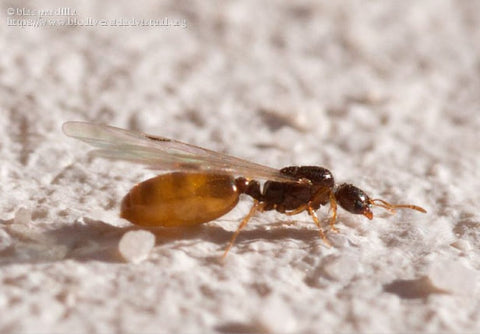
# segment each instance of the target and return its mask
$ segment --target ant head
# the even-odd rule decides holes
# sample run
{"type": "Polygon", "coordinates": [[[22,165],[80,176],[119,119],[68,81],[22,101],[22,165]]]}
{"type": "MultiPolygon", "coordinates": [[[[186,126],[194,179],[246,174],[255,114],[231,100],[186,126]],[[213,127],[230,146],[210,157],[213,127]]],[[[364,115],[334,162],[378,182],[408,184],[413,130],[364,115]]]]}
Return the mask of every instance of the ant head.
{"type": "Polygon", "coordinates": [[[362,214],[371,220],[373,218],[373,214],[370,208],[372,201],[362,190],[350,184],[341,184],[335,191],[335,197],[338,204],[344,209],[354,214],[362,214]]]}
{"type": "Polygon", "coordinates": [[[391,213],[395,213],[395,208],[406,208],[416,210],[426,214],[426,210],[418,206],[407,204],[391,204],[381,199],[371,199],[360,189],[350,184],[341,184],[335,191],[335,197],[338,204],[346,210],[354,214],[362,214],[371,220],[373,218],[373,214],[371,210],[371,206],[376,206],[381,207],[387,210],[391,213]]]}

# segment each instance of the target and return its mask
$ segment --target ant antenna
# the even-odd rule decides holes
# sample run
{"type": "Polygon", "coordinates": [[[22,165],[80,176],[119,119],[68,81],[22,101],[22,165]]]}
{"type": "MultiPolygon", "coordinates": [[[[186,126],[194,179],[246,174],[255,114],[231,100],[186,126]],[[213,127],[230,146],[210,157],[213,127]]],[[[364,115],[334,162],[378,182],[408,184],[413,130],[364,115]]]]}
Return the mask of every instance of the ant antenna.
{"type": "Polygon", "coordinates": [[[387,210],[391,213],[393,214],[397,211],[395,209],[399,208],[403,208],[412,209],[423,213],[427,213],[427,211],[421,207],[415,205],[405,204],[392,204],[385,201],[381,199],[371,199],[370,201],[369,199],[369,204],[376,206],[381,207],[387,210]]]}

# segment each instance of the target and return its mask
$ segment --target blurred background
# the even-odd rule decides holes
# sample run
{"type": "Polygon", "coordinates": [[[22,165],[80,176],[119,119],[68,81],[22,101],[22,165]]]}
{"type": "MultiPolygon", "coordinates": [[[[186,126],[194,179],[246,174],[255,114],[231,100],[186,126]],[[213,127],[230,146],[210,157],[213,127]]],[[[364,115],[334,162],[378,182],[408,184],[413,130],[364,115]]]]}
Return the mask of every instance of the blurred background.
{"type": "MultiPolygon", "coordinates": [[[[5,1],[1,2],[0,48],[0,292],[0,331],[33,332],[41,328],[48,332],[80,331],[165,332],[319,332],[475,331],[479,325],[476,289],[479,238],[480,92],[480,1],[296,1],[207,1],[5,1]],[[169,137],[278,168],[289,165],[319,165],[329,168],[339,182],[353,182],[373,196],[425,206],[429,215],[406,213],[393,217],[379,213],[372,223],[339,211],[340,234],[333,236],[333,249],[324,248],[307,216],[285,217],[269,213],[259,216],[235,246],[224,267],[215,260],[252,202],[245,200],[224,220],[185,234],[156,235],[157,244],[147,260],[133,267],[117,255],[118,242],[130,224],[118,218],[118,203],[132,185],[156,173],[140,167],[89,158],[88,147],[61,134],[61,123],[70,120],[92,121],[169,137]],[[461,277],[460,281],[438,281],[439,276],[461,277]]],[[[327,208],[318,213],[326,218],[327,208]]]]}

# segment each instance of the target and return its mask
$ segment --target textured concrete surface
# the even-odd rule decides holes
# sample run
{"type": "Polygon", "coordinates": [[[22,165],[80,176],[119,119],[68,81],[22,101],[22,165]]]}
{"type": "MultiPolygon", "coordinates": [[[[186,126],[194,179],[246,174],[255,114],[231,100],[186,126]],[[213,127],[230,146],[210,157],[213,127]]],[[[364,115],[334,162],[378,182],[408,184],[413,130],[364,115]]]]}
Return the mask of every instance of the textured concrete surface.
{"type": "MultiPolygon", "coordinates": [[[[357,332],[480,332],[478,282],[480,234],[479,196],[480,180],[480,1],[413,1],[389,2],[352,0],[339,2],[221,1],[211,3],[180,1],[81,1],[1,1],[0,105],[0,333],[116,332],[131,333],[255,332],[280,333],[357,332]],[[339,182],[352,182],[375,197],[425,206],[428,215],[406,210],[392,216],[377,208],[372,222],[339,209],[338,234],[327,234],[334,247],[324,246],[307,214],[288,217],[268,212],[255,218],[240,236],[224,263],[217,261],[238,223],[252,203],[247,197],[227,216],[191,230],[154,231],[155,247],[149,233],[127,233],[137,229],[117,216],[119,201],[134,184],[156,173],[131,164],[89,158],[87,145],[64,136],[59,128],[66,120],[86,120],[171,137],[275,167],[295,164],[328,166],[339,182]],[[135,240],[146,241],[136,250],[135,240]]],[[[322,208],[318,215],[325,221],[328,209],[322,208]]]]}

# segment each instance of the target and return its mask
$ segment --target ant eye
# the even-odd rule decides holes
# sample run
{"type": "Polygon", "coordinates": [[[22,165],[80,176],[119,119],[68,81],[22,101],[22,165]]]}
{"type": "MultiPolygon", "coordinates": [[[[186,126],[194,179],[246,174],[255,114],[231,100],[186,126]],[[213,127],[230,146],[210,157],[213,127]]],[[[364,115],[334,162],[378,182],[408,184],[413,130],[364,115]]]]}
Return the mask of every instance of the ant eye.
{"type": "Polygon", "coordinates": [[[355,210],[359,210],[363,209],[364,205],[364,202],[360,201],[361,200],[356,200],[354,204],[354,206],[355,210]]]}

